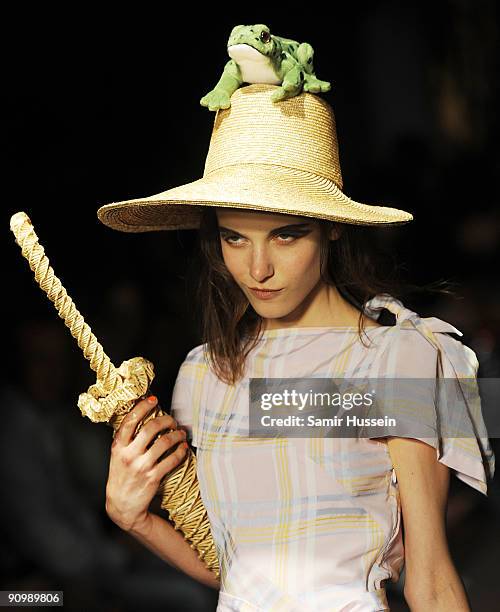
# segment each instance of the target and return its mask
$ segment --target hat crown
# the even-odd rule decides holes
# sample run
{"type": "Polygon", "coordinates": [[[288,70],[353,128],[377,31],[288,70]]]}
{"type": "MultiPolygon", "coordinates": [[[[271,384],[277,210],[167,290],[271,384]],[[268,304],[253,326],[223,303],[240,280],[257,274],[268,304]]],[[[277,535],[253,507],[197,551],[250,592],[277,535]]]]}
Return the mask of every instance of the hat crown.
{"type": "Polygon", "coordinates": [[[99,219],[108,226],[124,231],[137,232],[167,229],[199,229],[205,207],[214,207],[259,211],[313,218],[360,225],[401,224],[412,220],[413,216],[407,211],[385,206],[364,204],[349,197],[343,192],[334,112],[330,105],[318,95],[305,92],[290,98],[273,102],[272,97],[277,85],[266,83],[256,83],[234,90],[229,109],[220,109],[216,112],[206,160],[203,177],[158,193],[136,199],[110,203],[99,208],[98,213],[99,219]]]}
{"type": "Polygon", "coordinates": [[[231,108],[218,110],[215,118],[204,170],[204,177],[226,166],[252,164],[282,166],[319,176],[335,183],[341,190],[343,186],[340,166],[335,117],[332,107],[318,95],[304,92],[294,97],[272,103],[271,94],[279,86],[259,83],[239,88],[231,95],[231,108]]]}

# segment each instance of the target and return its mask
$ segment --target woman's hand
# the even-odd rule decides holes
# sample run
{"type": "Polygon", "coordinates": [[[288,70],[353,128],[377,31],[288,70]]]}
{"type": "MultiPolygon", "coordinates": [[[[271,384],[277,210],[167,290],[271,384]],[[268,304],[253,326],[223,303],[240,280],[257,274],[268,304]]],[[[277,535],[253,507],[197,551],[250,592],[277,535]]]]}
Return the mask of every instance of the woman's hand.
{"type": "Polygon", "coordinates": [[[116,433],[112,444],[108,478],[106,489],[106,513],[118,526],[127,531],[148,520],[148,509],[163,477],[179,465],[186,456],[188,445],[184,443],[186,435],[184,429],[162,434],[160,438],[154,441],[159,432],[166,429],[177,429],[177,424],[171,415],[160,416],[152,419],[143,426],[135,438],[133,436],[139,422],[148,415],[157,403],[157,398],[151,395],[151,398],[139,401],[125,417],[116,433]],[[173,452],[157,463],[158,459],[169,449],[181,442],[173,452]]]}

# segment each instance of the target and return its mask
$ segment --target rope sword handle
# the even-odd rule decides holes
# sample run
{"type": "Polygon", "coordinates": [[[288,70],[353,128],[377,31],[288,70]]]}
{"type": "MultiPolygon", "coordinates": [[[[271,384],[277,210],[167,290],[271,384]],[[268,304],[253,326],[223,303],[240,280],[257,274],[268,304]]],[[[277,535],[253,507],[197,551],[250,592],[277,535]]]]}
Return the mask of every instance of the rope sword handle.
{"type": "MultiPolygon", "coordinates": [[[[10,228],[40,287],[52,302],[97,376],[96,383],[78,397],[78,405],[83,415],[95,422],[105,422],[112,425],[115,433],[124,417],[138,399],[145,396],[154,377],[153,363],[142,357],[136,357],[122,363],[118,369],[114,366],[53,270],[27,214],[21,211],[11,216],[10,228]]],[[[218,560],[206,510],[202,502],[196,472],[196,456],[189,447],[186,459],[163,478],[158,491],[162,498],[161,507],[167,511],[175,529],[181,531],[199,557],[216,576],[220,575],[218,560]]],[[[152,418],[164,414],[159,406],[139,425],[138,429],[152,418]]]]}
{"type": "MultiPolygon", "coordinates": [[[[53,302],[58,313],[76,340],[86,359],[90,362],[90,366],[96,373],[99,380],[106,381],[106,385],[111,391],[120,382],[118,373],[116,369],[79,311],[51,267],[43,247],[39,244],[37,235],[29,218],[24,212],[18,212],[11,217],[10,227],[16,238],[16,242],[21,248],[23,256],[27,259],[36,281],[49,298],[53,302]]],[[[87,415],[95,422],[100,421],[108,421],[112,414],[98,413],[91,413],[87,415]]]]}

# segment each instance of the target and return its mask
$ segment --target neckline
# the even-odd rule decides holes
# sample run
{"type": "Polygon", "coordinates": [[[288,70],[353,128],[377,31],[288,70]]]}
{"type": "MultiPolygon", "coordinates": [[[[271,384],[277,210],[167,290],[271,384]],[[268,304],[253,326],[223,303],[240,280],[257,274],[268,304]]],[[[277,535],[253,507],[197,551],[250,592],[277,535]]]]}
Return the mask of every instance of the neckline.
{"type": "MultiPolygon", "coordinates": [[[[281,328],[265,330],[259,334],[259,339],[263,338],[281,336],[289,334],[290,335],[294,335],[311,334],[333,332],[349,332],[358,331],[358,326],[303,326],[301,327],[295,327],[281,328]]],[[[395,326],[389,325],[385,326],[381,325],[373,326],[365,327],[364,331],[366,332],[376,329],[387,329],[395,326]]]]}

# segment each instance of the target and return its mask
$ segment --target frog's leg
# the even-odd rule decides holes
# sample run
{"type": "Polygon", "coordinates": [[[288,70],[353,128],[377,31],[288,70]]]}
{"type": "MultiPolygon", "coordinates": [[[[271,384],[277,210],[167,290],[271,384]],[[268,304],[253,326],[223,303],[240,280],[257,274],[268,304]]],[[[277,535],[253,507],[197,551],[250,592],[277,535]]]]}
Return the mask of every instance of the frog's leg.
{"type": "Polygon", "coordinates": [[[314,93],[322,92],[326,92],[330,90],[331,86],[330,82],[324,81],[317,79],[315,75],[311,74],[312,75],[306,75],[306,79],[303,87],[304,91],[314,93]]]}
{"type": "Polygon", "coordinates": [[[282,84],[271,96],[272,103],[293,97],[301,93],[305,77],[301,64],[295,63],[290,70],[287,71],[283,77],[282,84]]]}
{"type": "Polygon", "coordinates": [[[314,70],[313,69],[313,58],[314,52],[313,48],[310,44],[306,43],[301,43],[298,48],[296,54],[298,62],[301,64],[306,74],[312,74],[314,70]]]}
{"type": "Polygon", "coordinates": [[[305,77],[305,81],[303,87],[303,91],[308,91],[312,93],[325,92],[331,90],[331,83],[317,79],[314,73],[313,61],[314,51],[312,46],[307,43],[301,43],[298,48],[296,54],[298,60],[304,69],[305,77]]]}
{"type": "Polygon", "coordinates": [[[221,107],[225,109],[231,107],[230,100],[231,96],[243,83],[239,67],[235,61],[231,59],[226,64],[219,80],[214,88],[199,100],[201,105],[209,108],[209,110],[219,110],[221,107]]]}

